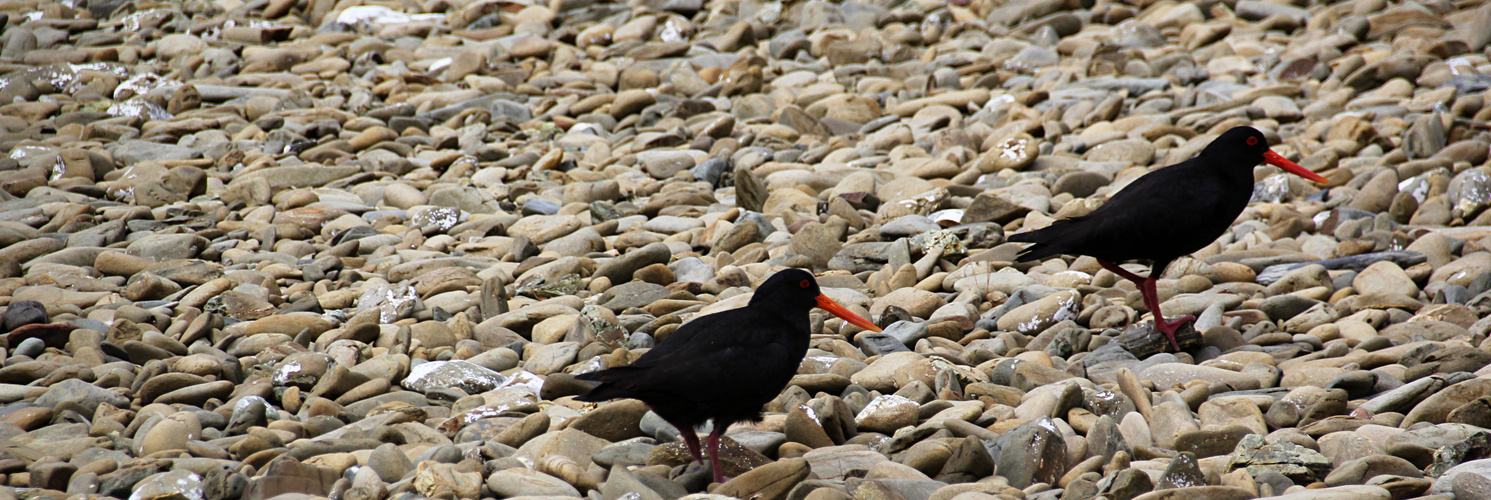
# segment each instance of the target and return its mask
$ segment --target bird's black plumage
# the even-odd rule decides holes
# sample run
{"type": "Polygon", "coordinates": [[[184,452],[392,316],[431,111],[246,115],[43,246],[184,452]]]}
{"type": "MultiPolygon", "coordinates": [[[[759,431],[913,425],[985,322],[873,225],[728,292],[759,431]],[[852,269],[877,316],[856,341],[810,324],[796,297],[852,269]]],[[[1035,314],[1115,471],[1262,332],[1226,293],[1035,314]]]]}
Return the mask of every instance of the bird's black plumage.
{"type": "Polygon", "coordinates": [[[1046,228],[1010,235],[1008,241],[1034,243],[1019,254],[1017,261],[1030,261],[1062,254],[1088,255],[1098,258],[1107,269],[1140,283],[1147,305],[1156,316],[1158,327],[1174,340],[1174,330],[1185,318],[1167,324],[1160,315],[1153,280],[1175,259],[1193,253],[1214,241],[1232,224],[1251,198],[1253,189],[1253,166],[1266,162],[1318,182],[1326,180],[1271,152],[1264,134],[1253,128],[1243,126],[1228,130],[1211,143],[1196,157],[1146,174],[1133,181],[1089,214],[1055,222],[1046,228]],[[1151,278],[1141,278],[1118,267],[1116,262],[1144,259],[1153,263],[1151,278]]]}
{"type": "MultiPolygon", "coordinates": [[[[809,346],[811,308],[820,307],[863,327],[878,330],[874,325],[824,298],[812,274],[799,269],[788,269],[771,276],[758,288],[747,306],[697,317],[679,328],[631,364],[578,375],[577,379],[601,382],[577,400],[600,401],[619,398],[633,398],[645,402],[653,411],[679,429],[697,459],[699,446],[693,428],[712,420],[715,431],[710,436],[710,454],[713,462],[718,438],[734,422],[762,420],[762,406],[780,394],[793,377],[809,346]]],[[[716,480],[722,478],[715,463],[716,480]]]]}
{"type": "Polygon", "coordinates": [[[639,399],[651,405],[657,414],[672,423],[694,427],[710,420],[727,425],[741,421],[760,421],[762,406],[778,395],[795,373],[807,349],[810,335],[809,310],[816,305],[814,299],[820,292],[815,282],[805,289],[796,286],[804,279],[811,280],[811,275],[801,270],[788,270],[775,275],[758,289],[748,306],[698,317],[678,328],[657,345],[629,365],[578,375],[579,379],[603,383],[579,398],[583,401],[601,401],[617,398],[639,399]]]}
{"type": "Polygon", "coordinates": [[[1010,235],[1009,241],[1034,243],[1020,254],[1018,261],[1029,261],[1062,254],[1087,255],[1110,261],[1147,260],[1167,262],[1205,247],[1226,230],[1246,206],[1252,194],[1254,166],[1263,162],[1263,154],[1269,149],[1261,133],[1249,127],[1239,127],[1230,130],[1209,145],[1197,157],[1143,175],[1112,196],[1102,205],[1087,215],[1057,221],[1043,229],[1010,235]],[[1256,145],[1247,145],[1247,137],[1256,137],[1256,145]]]}

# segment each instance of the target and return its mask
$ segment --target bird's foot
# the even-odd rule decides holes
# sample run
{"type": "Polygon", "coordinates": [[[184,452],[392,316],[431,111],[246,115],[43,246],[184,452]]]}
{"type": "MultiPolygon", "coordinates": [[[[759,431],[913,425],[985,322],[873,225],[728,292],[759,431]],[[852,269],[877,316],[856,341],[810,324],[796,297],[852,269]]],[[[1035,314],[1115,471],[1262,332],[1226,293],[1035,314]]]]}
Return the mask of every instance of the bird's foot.
{"type": "Polygon", "coordinates": [[[1191,315],[1186,315],[1170,320],[1165,320],[1161,318],[1157,318],[1155,323],[1156,329],[1160,331],[1166,335],[1176,352],[1180,352],[1180,348],[1176,337],[1178,329],[1188,322],[1194,321],[1195,317],[1191,315]]]}

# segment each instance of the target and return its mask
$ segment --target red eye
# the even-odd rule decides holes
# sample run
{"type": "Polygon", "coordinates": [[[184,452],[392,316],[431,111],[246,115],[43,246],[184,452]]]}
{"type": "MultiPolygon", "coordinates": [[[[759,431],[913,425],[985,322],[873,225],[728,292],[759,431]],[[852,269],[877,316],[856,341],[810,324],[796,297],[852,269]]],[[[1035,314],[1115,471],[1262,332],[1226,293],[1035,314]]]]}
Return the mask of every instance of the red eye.
{"type": "Polygon", "coordinates": [[[1256,146],[1258,143],[1258,138],[1256,137],[1248,137],[1246,140],[1247,145],[1252,146],[1256,146]]]}
{"type": "Polygon", "coordinates": [[[799,284],[800,288],[806,289],[810,287],[812,285],[811,284],[810,280],[802,280],[799,284]]]}

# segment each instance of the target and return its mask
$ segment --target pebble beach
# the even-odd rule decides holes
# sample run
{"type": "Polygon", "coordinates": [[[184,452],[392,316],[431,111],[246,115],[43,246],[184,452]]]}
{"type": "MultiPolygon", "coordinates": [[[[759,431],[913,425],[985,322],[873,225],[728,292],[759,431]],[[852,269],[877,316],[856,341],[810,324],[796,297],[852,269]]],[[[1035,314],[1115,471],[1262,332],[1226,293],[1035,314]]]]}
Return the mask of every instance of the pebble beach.
{"type": "Polygon", "coordinates": [[[230,500],[539,499],[1006,500],[1491,499],[1491,1],[1061,0],[629,0],[0,0],[0,499],[230,500]],[[638,401],[577,402],[591,385],[575,375],[629,363],[694,317],[746,305],[756,284],[787,267],[811,270],[826,296],[885,329],[877,334],[815,310],[808,356],[759,422],[732,425],[720,447],[724,484],[691,458],[676,430],[638,401]],[[1251,204],[1216,242],[1156,273],[1163,316],[1195,315],[1172,350],[1132,284],[1085,256],[1019,262],[1008,236],[1088,213],[1142,174],[1192,158],[1221,133],[1242,124],[1262,130],[1274,151],[1331,181],[1321,185],[1260,164],[1251,204]]]}

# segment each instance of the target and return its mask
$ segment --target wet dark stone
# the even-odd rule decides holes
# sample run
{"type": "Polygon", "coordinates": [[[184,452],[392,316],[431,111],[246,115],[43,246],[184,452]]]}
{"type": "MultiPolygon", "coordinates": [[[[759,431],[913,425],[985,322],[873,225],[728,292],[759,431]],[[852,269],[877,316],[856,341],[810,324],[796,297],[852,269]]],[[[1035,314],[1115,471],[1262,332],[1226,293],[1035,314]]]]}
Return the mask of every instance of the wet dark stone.
{"type": "Polygon", "coordinates": [[[1463,441],[1455,442],[1438,449],[1434,453],[1433,464],[1426,468],[1424,472],[1430,476],[1437,477],[1457,465],[1470,461],[1491,458],[1491,433],[1479,431],[1471,435],[1463,441]]]}
{"type": "MultiPolygon", "coordinates": [[[[1265,474],[1276,474],[1286,478],[1291,483],[1307,484],[1324,477],[1333,467],[1333,463],[1319,452],[1291,442],[1266,443],[1262,435],[1250,434],[1242,439],[1229,457],[1228,471],[1245,467],[1258,481],[1263,482],[1260,475],[1265,474]]],[[[1282,492],[1282,488],[1274,491],[1282,492]]]]}
{"type": "Polygon", "coordinates": [[[1199,468],[1196,456],[1187,452],[1183,452],[1170,462],[1155,489],[1185,488],[1195,486],[1203,486],[1207,484],[1205,476],[1199,468]]]}
{"type": "MultiPolygon", "coordinates": [[[[1404,269],[1426,261],[1427,257],[1418,251],[1397,250],[1364,254],[1318,261],[1280,264],[1267,267],[1259,272],[1256,279],[1258,283],[1266,286],[1274,283],[1295,269],[1316,264],[1324,266],[1328,270],[1350,269],[1357,272],[1376,262],[1385,260],[1394,262],[1404,269]]],[[[1331,212],[1331,216],[1318,229],[1318,234],[1332,234],[1332,230],[1327,229],[1326,224],[1330,224],[1335,220],[1361,218],[1372,218],[1373,214],[1349,208],[1341,208],[1331,212]],[[1342,215],[1345,211],[1352,211],[1364,213],[1364,216],[1342,215]]]]}
{"type": "Polygon", "coordinates": [[[70,337],[71,332],[78,329],[79,327],[67,324],[28,324],[11,331],[7,336],[7,340],[10,346],[17,346],[25,340],[34,338],[43,341],[46,347],[56,348],[60,349],[65,347],[70,337]]]}
{"type": "Polygon", "coordinates": [[[1189,431],[1181,433],[1174,438],[1174,445],[1177,450],[1186,453],[1190,453],[1198,457],[1209,457],[1227,454],[1234,449],[1239,441],[1251,431],[1245,427],[1236,425],[1226,426],[1226,427],[1189,431]]]}
{"type": "Polygon", "coordinates": [[[248,486],[249,479],[244,475],[226,466],[220,466],[208,471],[203,479],[203,494],[205,500],[226,500],[242,498],[244,492],[248,486]]]}
{"type": "Polygon", "coordinates": [[[169,461],[139,460],[127,465],[122,464],[119,469],[99,477],[98,494],[120,498],[128,498],[136,484],[150,476],[170,469],[171,465],[169,461]]]}
{"type": "Polygon", "coordinates": [[[737,201],[741,209],[756,212],[761,212],[769,193],[764,182],[743,165],[738,165],[735,169],[733,178],[735,182],[737,201]]]}
{"type": "Polygon", "coordinates": [[[972,482],[990,475],[993,470],[994,462],[987,449],[979,438],[970,435],[955,449],[936,478],[940,481],[949,483],[972,482]]]}
{"type": "MultiPolygon", "coordinates": [[[[1161,332],[1156,329],[1153,322],[1148,321],[1129,326],[1115,341],[1135,356],[1141,359],[1173,349],[1168,338],[1161,332]]],[[[1204,345],[1201,333],[1194,329],[1194,321],[1183,323],[1176,332],[1176,341],[1179,345],[1181,351],[1188,351],[1200,348],[1204,345]]]]}
{"type": "MultiPolygon", "coordinates": [[[[26,325],[49,323],[50,319],[44,305],[36,301],[19,301],[9,305],[0,321],[0,332],[9,332],[26,325]]],[[[13,339],[10,345],[14,345],[19,342],[13,339]]]]}
{"type": "Polygon", "coordinates": [[[1377,376],[1374,372],[1359,370],[1340,375],[1326,385],[1324,389],[1344,389],[1351,398],[1363,398],[1376,394],[1377,376]]]}
{"type": "Polygon", "coordinates": [[[1103,456],[1105,461],[1111,460],[1114,454],[1120,451],[1131,454],[1131,449],[1123,437],[1113,419],[1107,415],[1100,416],[1089,430],[1087,435],[1088,441],[1088,453],[1093,456],[1103,456]]]}
{"type": "Polygon", "coordinates": [[[892,336],[881,333],[870,333],[860,337],[861,350],[867,355],[872,356],[892,353],[896,352],[911,351],[899,340],[892,336]]]}
{"type": "Polygon", "coordinates": [[[720,187],[724,174],[729,168],[729,164],[728,160],[721,158],[710,158],[689,170],[695,179],[707,182],[712,186],[716,188],[720,187]]]}
{"type": "Polygon", "coordinates": [[[249,482],[243,497],[250,500],[263,500],[285,493],[301,493],[324,496],[330,492],[332,485],[338,478],[337,474],[332,470],[302,463],[294,458],[283,454],[269,463],[261,475],[249,482]]]}
{"type": "Polygon", "coordinates": [[[1491,363],[1491,353],[1470,347],[1449,347],[1429,354],[1419,363],[1409,367],[1405,375],[1406,379],[1410,381],[1437,373],[1474,372],[1491,363]]]}
{"type": "Polygon", "coordinates": [[[1001,435],[996,439],[985,444],[996,463],[995,472],[1008,480],[1011,486],[1021,489],[1040,482],[1054,484],[1066,471],[1066,446],[1064,440],[1051,420],[1044,417],[1020,426],[1001,435]]]}
{"type": "Polygon", "coordinates": [[[1130,500],[1154,489],[1154,485],[1147,473],[1137,469],[1125,469],[1118,472],[1109,486],[1106,496],[1113,500],[1130,500]]]}

